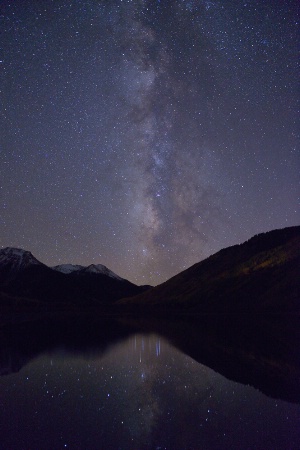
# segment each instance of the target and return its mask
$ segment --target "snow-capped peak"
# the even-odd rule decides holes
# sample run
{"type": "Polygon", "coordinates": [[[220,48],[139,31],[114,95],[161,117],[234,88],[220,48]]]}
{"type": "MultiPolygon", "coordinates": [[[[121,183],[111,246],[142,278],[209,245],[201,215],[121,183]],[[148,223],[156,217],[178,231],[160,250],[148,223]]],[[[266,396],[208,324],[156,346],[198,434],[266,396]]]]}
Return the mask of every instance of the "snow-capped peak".
{"type": "Polygon", "coordinates": [[[10,247],[5,247],[7,248],[0,249],[0,266],[5,266],[9,265],[11,270],[16,271],[26,267],[30,265],[42,265],[42,263],[35,258],[30,252],[22,249],[10,247]]]}
{"type": "Polygon", "coordinates": [[[52,267],[52,269],[66,274],[70,274],[70,273],[84,269],[84,266],[79,265],[67,264],[61,264],[63,265],[59,265],[52,267]]]}
{"type": "Polygon", "coordinates": [[[102,274],[106,275],[112,278],[118,279],[119,280],[123,280],[123,279],[105,266],[101,264],[94,265],[96,264],[91,264],[91,265],[85,268],[84,271],[89,273],[102,274]]]}
{"type": "Polygon", "coordinates": [[[92,264],[86,267],[81,265],[65,264],[61,265],[59,265],[52,267],[52,269],[61,272],[65,274],[75,273],[75,272],[99,274],[103,274],[115,279],[119,280],[123,280],[123,278],[122,278],[113,272],[105,266],[100,264],[92,264]]]}

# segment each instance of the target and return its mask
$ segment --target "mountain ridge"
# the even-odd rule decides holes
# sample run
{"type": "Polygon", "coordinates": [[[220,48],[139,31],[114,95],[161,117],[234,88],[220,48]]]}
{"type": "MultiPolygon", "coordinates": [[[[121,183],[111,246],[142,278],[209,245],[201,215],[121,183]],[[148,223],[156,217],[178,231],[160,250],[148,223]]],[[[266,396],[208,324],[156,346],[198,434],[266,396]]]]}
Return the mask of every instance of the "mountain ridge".
{"type": "Polygon", "coordinates": [[[76,305],[80,307],[105,306],[113,307],[115,312],[144,313],[186,313],[190,314],[207,313],[300,312],[300,288],[299,284],[300,262],[300,225],[262,233],[254,236],[243,243],[226,248],[197,263],[150,290],[151,286],[138,286],[120,277],[105,266],[92,264],[86,267],[71,264],[49,267],[38,261],[29,251],[7,247],[0,251],[0,294],[2,291],[2,303],[9,304],[10,299],[16,299],[14,303],[21,303],[22,299],[36,300],[44,303],[76,305]]]}
{"type": "Polygon", "coordinates": [[[144,291],[148,286],[138,286],[119,276],[103,265],[76,266],[71,264],[53,267],[49,267],[36,259],[28,250],[10,247],[0,250],[0,291],[2,299],[2,304],[9,304],[10,300],[14,304],[22,304],[22,299],[31,305],[33,299],[42,303],[61,305],[65,304],[83,306],[110,304],[123,297],[135,295],[144,291]]]}
{"type": "Polygon", "coordinates": [[[274,305],[279,311],[299,310],[299,289],[300,249],[300,225],[259,234],[242,243],[223,249],[204,260],[197,263],[147,292],[132,299],[128,298],[118,301],[120,305],[129,306],[171,309],[175,308],[191,312],[229,312],[270,311],[274,305]],[[225,296],[229,300],[224,300],[225,296]]]}

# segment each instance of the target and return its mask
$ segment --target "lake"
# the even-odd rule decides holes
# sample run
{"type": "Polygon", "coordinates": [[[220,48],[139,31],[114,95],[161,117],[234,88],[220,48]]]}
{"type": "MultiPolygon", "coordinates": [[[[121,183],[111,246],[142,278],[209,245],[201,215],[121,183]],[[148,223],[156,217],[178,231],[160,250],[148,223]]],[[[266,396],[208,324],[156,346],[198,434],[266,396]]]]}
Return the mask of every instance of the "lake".
{"type": "MultiPolygon", "coordinates": [[[[68,322],[55,322],[49,327],[42,323],[12,326],[4,334],[1,355],[0,400],[0,449],[52,449],[171,449],[250,449],[295,450],[300,448],[300,407],[298,399],[293,400],[289,389],[280,395],[277,382],[275,398],[262,393],[260,389],[231,380],[198,361],[172,344],[171,332],[161,333],[150,331],[156,327],[143,325],[144,332],[139,331],[135,321],[126,319],[121,321],[75,325],[68,322]],[[293,401],[279,399],[286,396],[293,401]]],[[[239,362],[236,367],[237,376],[245,370],[239,362]]],[[[233,359],[228,354],[225,365],[227,369],[233,359]]],[[[181,338],[182,346],[187,346],[187,333],[184,342],[181,338]]],[[[176,324],[178,330],[184,326],[176,324]]],[[[218,354],[218,361],[223,358],[218,354]]]]}

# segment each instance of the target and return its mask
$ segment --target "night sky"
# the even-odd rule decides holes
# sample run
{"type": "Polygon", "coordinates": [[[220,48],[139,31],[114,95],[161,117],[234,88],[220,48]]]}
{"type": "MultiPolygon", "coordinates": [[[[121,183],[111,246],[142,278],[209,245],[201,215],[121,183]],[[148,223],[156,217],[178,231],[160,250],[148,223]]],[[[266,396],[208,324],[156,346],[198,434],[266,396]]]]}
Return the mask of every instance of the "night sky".
{"type": "Polygon", "coordinates": [[[1,0],[1,40],[3,51],[1,58],[2,110],[0,164],[0,247],[13,246],[29,250],[40,260],[49,265],[65,263],[83,264],[100,263],[133,282],[157,284],[224,247],[243,242],[258,232],[299,224],[299,156],[297,152],[298,66],[297,1],[225,0],[206,1],[198,0],[135,0],[131,1],[113,0],[1,0]]]}

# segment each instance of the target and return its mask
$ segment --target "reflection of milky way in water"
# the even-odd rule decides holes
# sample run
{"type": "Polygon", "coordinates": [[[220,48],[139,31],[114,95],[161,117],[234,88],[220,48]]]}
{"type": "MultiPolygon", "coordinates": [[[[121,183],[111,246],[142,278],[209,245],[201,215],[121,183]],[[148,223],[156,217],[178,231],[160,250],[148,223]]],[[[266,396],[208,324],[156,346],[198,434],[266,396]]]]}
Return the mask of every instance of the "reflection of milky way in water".
{"type": "Polygon", "coordinates": [[[261,448],[262,442],[265,450],[277,448],[294,448],[300,437],[300,429],[297,425],[300,419],[300,406],[268,398],[253,388],[232,382],[174,349],[163,339],[155,335],[135,335],[114,347],[102,357],[91,352],[79,357],[71,356],[62,349],[47,356],[41,356],[16,374],[0,378],[1,402],[0,417],[4,432],[2,441],[6,448],[35,448],[138,449],[166,448],[174,450],[191,448],[222,449],[240,448],[240,443],[244,442],[247,448],[261,448]]]}

